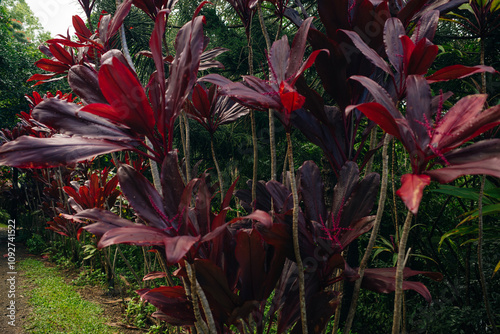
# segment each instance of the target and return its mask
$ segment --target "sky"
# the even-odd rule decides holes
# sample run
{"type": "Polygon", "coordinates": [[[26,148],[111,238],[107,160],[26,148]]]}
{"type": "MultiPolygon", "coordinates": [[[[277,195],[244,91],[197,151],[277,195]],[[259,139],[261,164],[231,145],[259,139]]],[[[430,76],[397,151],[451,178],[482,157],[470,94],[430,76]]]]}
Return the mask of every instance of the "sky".
{"type": "Polygon", "coordinates": [[[70,28],[70,35],[72,35],[74,31],[72,28],[72,15],[80,15],[85,21],[85,16],[77,0],[25,0],[30,7],[32,11],[39,19],[40,23],[44,28],[47,31],[51,33],[52,37],[54,37],[58,34],[66,35],[67,29],[70,28]]]}

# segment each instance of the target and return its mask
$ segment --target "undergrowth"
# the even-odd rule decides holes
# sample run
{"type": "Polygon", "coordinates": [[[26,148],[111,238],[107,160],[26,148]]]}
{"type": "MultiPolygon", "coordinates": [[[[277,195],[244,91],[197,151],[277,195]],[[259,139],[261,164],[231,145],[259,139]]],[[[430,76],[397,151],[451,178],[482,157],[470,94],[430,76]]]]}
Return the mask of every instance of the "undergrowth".
{"type": "Polygon", "coordinates": [[[29,333],[49,333],[53,334],[62,333],[100,333],[105,334],[114,332],[104,323],[108,320],[103,316],[103,310],[100,306],[81,298],[74,287],[67,285],[62,277],[57,273],[57,269],[45,267],[42,262],[32,259],[27,259],[20,262],[19,269],[24,270],[29,288],[26,293],[33,310],[26,324],[25,330],[29,333]]]}

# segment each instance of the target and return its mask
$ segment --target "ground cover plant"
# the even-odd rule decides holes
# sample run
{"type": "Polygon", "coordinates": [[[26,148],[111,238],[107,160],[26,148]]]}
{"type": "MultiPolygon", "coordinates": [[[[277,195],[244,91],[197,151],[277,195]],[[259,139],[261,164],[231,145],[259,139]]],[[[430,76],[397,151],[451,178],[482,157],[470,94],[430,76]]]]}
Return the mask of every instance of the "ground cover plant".
{"type": "MultiPolygon", "coordinates": [[[[75,36],[58,35],[39,48],[45,56],[34,64],[43,71],[27,78],[37,86],[66,79],[72,92],[29,96],[30,113],[20,112],[18,126],[1,131],[0,164],[24,171],[25,189],[37,194],[36,199],[24,199],[53,233],[53,241],[65,244],[69,261],[104,270],[109,287],[134,281],[141,299],[157,308],[153,315],[162,324],[199,332],[222,333],[243,332],[314,333],[359,330],[357,310],[367,318],[364,302],[373,295],[359,289],[395,296],[390,313],[392,333],[433,328],[424,318],[409,325],[407,319],[425,314],[433,298],[427,286],[450,281],[450,269],[439,259],[438,248],[445,242],[466,274],[468,305],[473,292],[484,304],[481,322],[459,324],[461,330],[498,332],[495,310],[497,291],[487,292],[499,267],[494,260],[485,267],[482,254],[498,244],[498,222],[491,218],[498,210],[498,180],[500,176],[500,143],[496,131],[500,122],[500,105],[487,96],[487,78],[497,78],[497,70],[485,64],[487,50],[484,41],[498,24],[499,1],[474,2],[413,0],[403,3],[388,1],[320,1],[293,5],[287,2],[230,1],[212,4],[207,2],[118,0],[112,14],[94,12],[107,1],[80,1],[87,18],[73,17],[75,36]],[[446,24],[478,21],[480,42],[477,65],[450,64],[434,68],[441,47],[433,42],[441,18],[446,24]],[[207,29],[212,8],[230,24],[237,22],[231,10],[235,10],[246,41],[247,72],[239,76],[224,69],[223,55],[233,51],[210,43],[218,36],[207,29]],[[452,214],[457,229],[444,234],[438,220],[451,205],[451,196],[440,202],[441,212],[433,212],[425,198],[439,193],[456,196],[468,218],[462,223],[452,214]],[[216,154],[218,133],[249,123],[249,145],[227,142],[238,153],[230,158],[216,154]],[[458,94],[443,90],[443,82],[464,80],[481,74],[477,94],[458,94]],[[208,162],[195,160],[204,154],[194,150],[204,128],[208,133],[208,162]],[[140,39],[135,30],[144,28],[140,53],[130,53],[129,40],[140,39]],[[426,233],[427,242],[408,242],[412,228],[426,233]],[[318,160],[300,159],[306,147],[314,147],[318,160]],[[251,44],[256,35],[263,35],[267,46],[260,51],[251,44]],[[269,169],[259,178],[258,163],[269,158],[269,169]],[[129,21],[141,14],[149,30],[129,21]],[[477,267],[471,264],[471,245],[477,245],[477,267]],[[269,156],[263,159],[258,146],[268,146],[269,156]],[[473,239],[457,243],[451,239],[457,235],[473,239]],[[248,160],[253,170],[239,175],[248,160]],[[468,247],[465,261],[459,247],[468,247]],[[390,252],[390,261],[384,261],[382,252],[390,252]],[[472,271],[477,275],[475,288],[471,281],[472,271]],[[435,182],[453,184],[438,188],[435,182]],[[268,32],[277,33],[273,43],[268,32]],[[395,174],[396,156],[401,157],[395,174]],[[392,235],[387,231],[394,220],[392,235]],[[472,201],[468,208],[462,199],[472,201]]],[[[18,183],[12,175],[12,191],[19,197],[18,183]]]]}
{"type": "Polygon", "coordinates": [[[26,271],[26,279],[33,284],[28,291],[28,297],[34,310],[26,329],[31,333],[106,333],[112,333],[113,331],[110,327],[105,324],[107,318],[102,314],[103,310],[100,306],[84,300],[80,296],[74,288],[66,284],[55,268],[48,268],[42,262],[32,259],[26,259],[20,263],[20,268],[26,271]]]}

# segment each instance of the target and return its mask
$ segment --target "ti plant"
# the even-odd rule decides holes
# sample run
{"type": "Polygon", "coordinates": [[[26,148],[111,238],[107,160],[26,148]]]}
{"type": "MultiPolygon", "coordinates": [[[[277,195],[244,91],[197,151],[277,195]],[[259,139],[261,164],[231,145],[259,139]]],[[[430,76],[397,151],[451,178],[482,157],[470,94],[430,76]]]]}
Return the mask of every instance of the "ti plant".
{"type": "MultiPolygon", "coordinates": [[[[92,31],[79,16],[73,17],[77,41],[66,35],[48,41],[41,51],[50,58],[37,61],[38,67],[51,73],[36,74],[29,79],[40,83],[66,77],[78,103],[70,95],[33,96],[33,112],[22,115],[24,128],[15,133],[3,131],[6,142],[0,148],[0,164],[23,168],[41,169],[71,165],[104,154],[128,150],[125,162],[114,158],[118,176],[107,181],[108,169],[92,174],[87,183],[63,188],[72,198],[68,203],[77,213],[61,215],[51,226],[56,229],[72,219],[98,238],[98,248],[121,244],[153,247],[170,268],[144,276],[146,280],[175,274],[176,284],[137,291],[141,298],[157,307],[154,316],[173,325],[194,328],[203,333],[263,332],[322,333],[339,305],[340,293],[331,287],[337,282],[360,282],[364,288],[383,293],[396,292],[396,301],[404,290],[413,289],[430,302],[430,292],[422,283],[406,279],[419,274],[440,281],[442,274],[405,268],[406,243],[412,216],[416,215],[426,186],[433,180],[446,183],[468,174],[488,174],[500,178],[500,139],[474,139],[500,124],[500,105],[485,109],[486,95],[464,96],[448,110],[443,110],[450,93],[432,94],[430,84],[496,70],[486,66],[450,66],[427,75],[439,49],[432,43],[439,16],[465,1],[443,1],[409,0],[403,8],[398,1],[318,1],[318,11],[324,33],[315,28],[312,16],[303,20],[284,2],[275,3],[280,20],[286,15],[299,27],[291,45],[285,35],[268,49],[269,81],[249,74],[236,83],[214,72],[198,79],[198,71],[222,67],[215,59],[224,49],[206,50],[209,41],[204,34],[205,16],[199,15],[205,1],[195,11],[191,20],[179,29],[170,55],[164,38],[168,17],[177,1],[123,1],[114,16],[103,15],[96,30],[92,31]],[[252,182],[252,192],[236,189],[236,181],[225,191],[219,170],[220,208],[211,202],[218,189],[206,172],[186,181],[173,140],[178,117],[183,110],[207,129],[212,137],[217,128],[246,114],[246,108],[263,111],[271,108],[286,130],[290,171],[280,180],[252,182]],[[398,194],[410,211],[399,242],[397,267],[359,269],[343,257],[347,246],[357,249],[356,239],[372,229],[375,217],[371,214],[379,189],[379,174],[369,173],[362,179],[359,172],[375,150],[366,151],[365,142],[371,129],[377,125],[401,142],[408,154],[412,172],[404,175],[398,194]],[[124,53],[114,48],[115,37],[133,4],[156,21],[145,54],[152,58],[156,68],[144,87],[124,53]],[[322,149],[335,176],[333,196],[327,195],[319,166],[310,160],[303,163],[295,173],[291,134],[295,127],[322,149]],[[120,216],[112,211],[117,185],[135,213],[134,222],[120,216]],[[161,165],[161,184],[156,189],[142,172],[141,159],[150,159],[161,165]],[[246,215],[229,219],[236,196],[247,210],[246,215]],[[317,76],[321,81],[320,93],[309,86],[306,76],[317,76]],[[141,157],[132,167],[128,157],[132,153],[141,157]],[[369,36],[367,26],[378,28],[369,36]]],[[[242,19],[249,43],[254,1],[230,1],[242,19]]],[[[88,18],[95,1],[80,1],[88,18]]],[[[399,333],[400,319],[395,316],[393,333],[399,333]]],[[[51,184],[50,191],[56,195],[63,185],[51,184]]]]}

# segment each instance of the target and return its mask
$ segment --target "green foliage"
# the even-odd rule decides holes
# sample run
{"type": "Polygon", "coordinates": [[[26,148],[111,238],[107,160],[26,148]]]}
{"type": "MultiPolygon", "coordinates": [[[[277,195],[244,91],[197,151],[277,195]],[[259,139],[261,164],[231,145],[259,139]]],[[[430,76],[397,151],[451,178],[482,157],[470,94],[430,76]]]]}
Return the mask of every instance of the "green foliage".
{"type": "Polygon", "coordinates": [[[35,254],[40,254],[44,252],[47,248],[48,245],[42,236],[38,234],[34,233],[26,242],[26,246],[29,252],[35,254]]]}
{"type": "Polygon", "coordinates": [[[86,333],[90,334],[97,333],[112,333],[112,330],[104,323],[108,320],[102,315],[103,309],[99,306],[91,302],[82,299],[74,287],[67,285],[64,280],[56,271],[56,269],[45,267],[42,262],[32,259],[28,259],[21,262],[19,268],[25,272],[26,278],[30,285],[30,289],[26,289],[26,293],[33,308],[26,325],[25,329],[31,333],[80,333],[86,333]]]}
{"type": "Polygon", "coordinates": [[[142,301],[138,298],[134,298],[127,302],[126,305],[125,315],[127,323],[132,324],[142,329],[147,328],[153,325],[151,315],[156,309],[152,304],[146,303],[142,301]]]}

